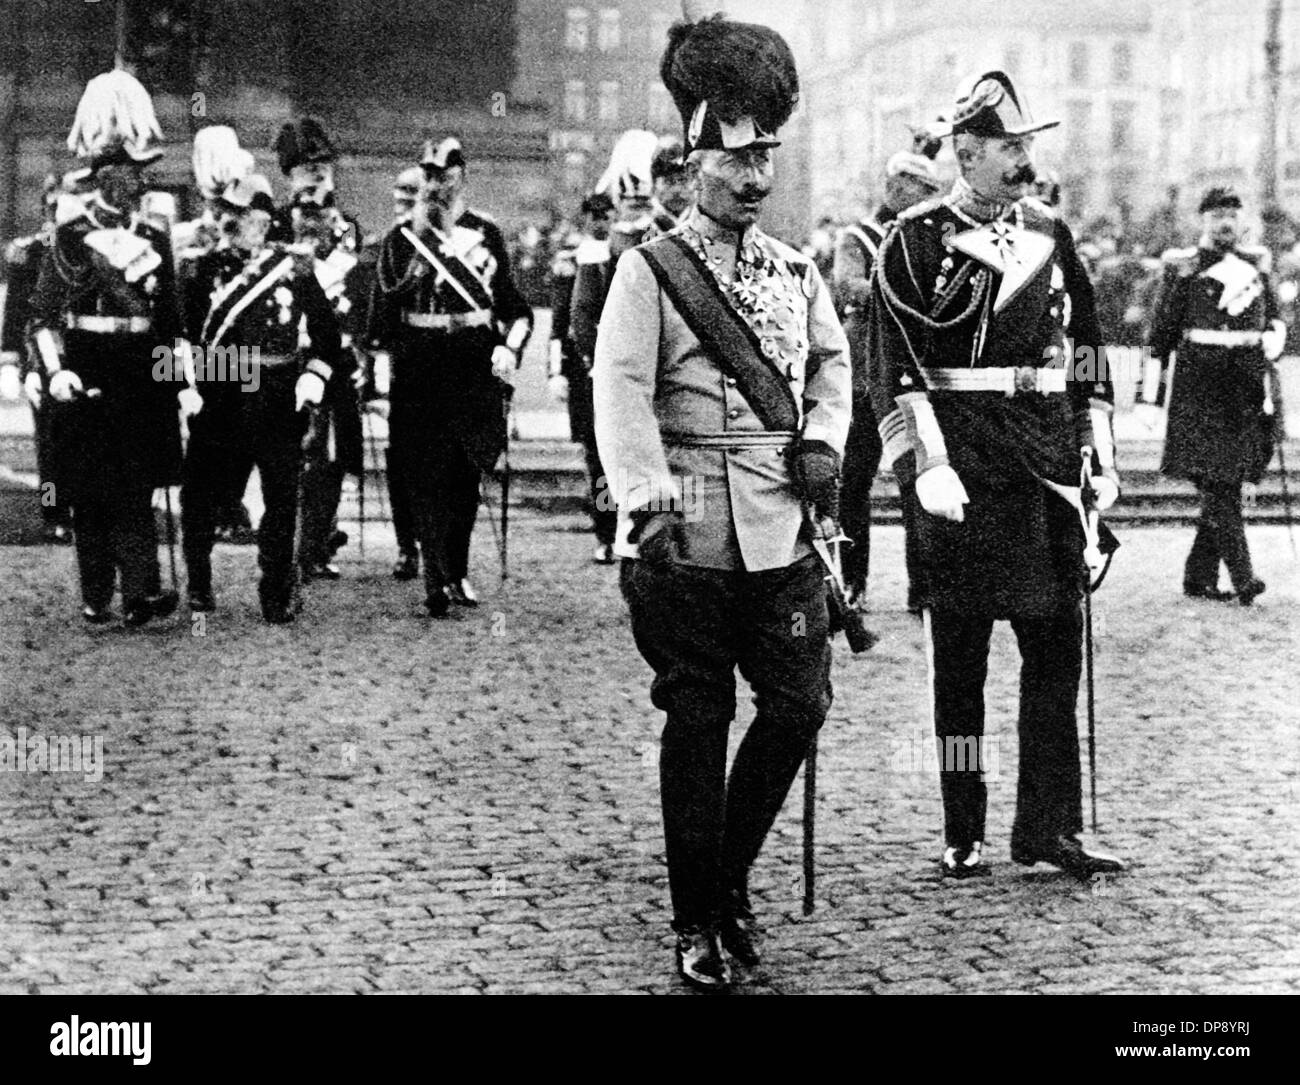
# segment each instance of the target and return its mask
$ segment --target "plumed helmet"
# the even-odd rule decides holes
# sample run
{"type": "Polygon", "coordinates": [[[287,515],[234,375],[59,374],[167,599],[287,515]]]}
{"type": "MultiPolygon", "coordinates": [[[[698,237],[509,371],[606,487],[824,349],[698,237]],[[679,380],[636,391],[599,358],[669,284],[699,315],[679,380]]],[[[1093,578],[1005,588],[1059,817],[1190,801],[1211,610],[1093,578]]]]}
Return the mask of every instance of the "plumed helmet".
{"type": "Polygon", "coordinates": [[[88,82],[78,105],[66,145],[80,158],[87,160],[91,173],[107,165],[130,164],[143,165],[161,158],[162,150],[148,146],[152,140],[161,139],[162,135],[149,93],[132,75],[120,68],[97,76],[88,82]]]}
{"type": "Polygon", "coordinates": [[[799,81],[790,47],[780,35],[766,26],[732,21],[718,13],[691,21],[701,5],[684,5],[688,21],[675,23],[669,30],[669,41],[660,65],[660,78],[672,97],[685,127],[685,155],[700,149],[733,149],[777,146],[776,131],[788,120],[799,99],[799,81]]]}
{"type": "Polygon", "coordinates": [[[255,163],[252,153],[242,148],[234,129],[223,125],[213,125],[200,129],[194,136],[192,163],[196,184],[203,196],[208,199],[215,198],[229,182],[252,173],[255,163]]]}
{"type": "Polygon", "coordinates": [[[1222,208],[1242,208],[1243,203],[1238,193],[1232,186],[1212,186],[1205,192],[1198,206],[1198,213],[1204,213],[1210,210],[1222,208]]]}
{"type": "Polygon", "coordinates": [[[437,143],[432,139],[426,140],[420,162],[420,167],[444,170],[457,166],[466,167],[466,160],[462,145],[456,137],[447,137],[437,143]]]}
{"type": "Polygon", "coordinates": [[[1058,126],[1059,120],[1037,122],[1033,119],[1023,98],[1017,92],[1009,76],[1003,71],[989,71],[964,82],[958,89],[951,126],[952,134],[964,133],[987,137],[1005,137],[1025,135],[1058,126]]]}
{"type": "Polygon", "coordinates": [[[313,117],[303,117],[298,120],[284,124],[275,140],[274,147],[282,174],[288,175],[293,168],[302,165],[336,161],[338,154],[321,123],[313,117]]]}
{"type": "Polygon", "coordinates": [[[658,142],[656,135],[648,130],[632,129],[621,134],[615,142],[608,165],[595,187],[596,192],[606,193],[614,199],[624,199],[632,197],[649,197],[652,192],[651,164],[658,142]]]}

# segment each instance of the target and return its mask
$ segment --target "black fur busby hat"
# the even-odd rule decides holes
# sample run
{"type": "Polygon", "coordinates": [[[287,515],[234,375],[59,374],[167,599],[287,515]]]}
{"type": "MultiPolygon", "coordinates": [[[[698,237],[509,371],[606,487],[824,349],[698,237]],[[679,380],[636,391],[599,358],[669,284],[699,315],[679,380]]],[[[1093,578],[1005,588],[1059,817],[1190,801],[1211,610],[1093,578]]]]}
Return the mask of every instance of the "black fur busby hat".
{"type": "Polygon", "coordinates": [[[293,168],[302,165],[336,161],[338,154],[321,123],[311,116],[283,124],[274,144],[274,148],[282,173],[288,175],[293,168]]]}
{"type": "Polygon", "coordinates": [[[684,123],[686,156],[695,150],[777,146],[776,131],[788,120],[799,99],[799,83],[793,55],[784,38],[766,26],[730,21],[719,13],[690,22],[695,4],[683,4],[688,20],[672,25],[660,68],[661,80],[670,93],[684,123]]]}
{"type": "Polygon", "coordinates": [[[1198,206],[1198,213],[1204,213],[1211,210],[1222,208],[1243,208],[1243,203],[1237,191],[1231,186],[1212,186],[1205,192],[1198,206]]]}
{"type": "Polygon", "coordinates": [[[651,178],[656,180],[677,175],[685,168],[683,141],[674,136],[660,138],[651,161],[651,178]]]}

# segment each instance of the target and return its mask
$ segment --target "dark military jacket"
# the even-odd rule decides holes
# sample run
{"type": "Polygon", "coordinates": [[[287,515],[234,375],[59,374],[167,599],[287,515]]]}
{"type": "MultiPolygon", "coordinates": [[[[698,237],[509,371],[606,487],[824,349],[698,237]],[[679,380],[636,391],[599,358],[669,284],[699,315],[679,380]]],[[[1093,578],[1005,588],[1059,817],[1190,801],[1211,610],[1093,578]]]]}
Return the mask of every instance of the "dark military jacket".
{"type": "Polygon", "coordinates": [[[886,453],[903,485],[915,484],[919,435],[912,416],[924,416],[917,404],[930,404],[950,462],[970,498],[962,524],[921,513],[915,526],[930,604],[1005,617],[1048,612],[1077,598],[1081,584],[1083,535],[1076,509],[1052,486],[1079,487],[1082,445],[1091,443],[1091,410],[1108,415],[1114,399],[1094,310],[1092,289],[1066,226],[1038,201],[1021,200],[997,223],[985,224],[966,214],[951,196],[908,209],[880,248],[869,308],[868,348],[870,391],[886,453]],[[1015,369],[1014,386],[996,390],[955,390],[932,369],[953,373],[986,368],[1015,369]],[[1066,371],[1052,379],[1035,372],[1049,367],[1066,371]]]}
{"type": "Polygon", "coordinates": [[[179,481],[180,439],[177,393],[184,380],[169,362],[182,333],[181,318],[168,232],[144,218],[136,218],[120,232],[100,230],[84,217],[59,226],[44,258],[32,298],[31,334],[46,328],[62,337],[62,366],[78,374],[86,391],[99,393],[57,407],[62,419],[56,445],[84,456],[95,454],[88,441],[126,470],[140,473],[156,487],[179,481]],[[113,259],[129,261],[119,269],[113,259]]]}
{"type": "Polygon", "coordinates": [[[1258,335],[1280,315],[1266,269],[1267,253],[1261,249],[1234,248],[1227,251],[1202,247],[1167,252],[1163,259],[1164,273],[1148,346],[1167,374],[1170,355],[1176,353],[1168,404],[1168,421],[1162,467],[1166,474],[1193,480],[1208,479],[1233,484],[1259,480],[1271,457],[1280,403],[1272,415],[1264,415],[1265,392],[1271,367],[1265,359],[1258,335]]]}
{"type": "Polygon", "coordinates": [[[7,285],[3,315],[0,319],[0,355],[16,355],[21,374],[25,377],[33,369],[33,357],[27,348],[26,331],[31,312],[31,300],[49,243],[49,231],[42,232],[14,240],[6,247],[7,285]]]}
{"type": "Polygon", "coordinates": [[[446,425],[481,469],[491,469],[505,444],[506,428],[503,404],[510,394],[510,387],[491,373],[492,349],[505,342],[507,331],[521,319],[532,327],[533,314],[512,276],[507,248],[497,223],[484,214],[467,209],[446,235],[413,223],[399,223],[388,231],[381,245],[370,304],[367,341],[393,353],[393,412],[412,410],[428,417],[431,425],[446,425]],[[435,267],[407,236],[409,230],[442,267],[435,267]]]}

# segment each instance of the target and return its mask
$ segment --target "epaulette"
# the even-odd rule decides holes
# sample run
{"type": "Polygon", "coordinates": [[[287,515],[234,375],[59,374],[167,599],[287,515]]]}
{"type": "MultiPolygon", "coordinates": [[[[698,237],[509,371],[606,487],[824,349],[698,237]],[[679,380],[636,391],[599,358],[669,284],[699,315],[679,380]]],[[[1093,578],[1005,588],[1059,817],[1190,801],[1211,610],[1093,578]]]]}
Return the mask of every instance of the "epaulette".
{"type": "Polygon", "coordinates": [[[8,243],[5,248],[5,259],[8,264],[17,266],[26,263],[31,245],[36,241],[37,235],[31,235],[26,237],[15,238],[8,243]]]}
{"type": "Polygon", "coordinates": [[[1184,276],[1192,273],[1198,251],[1197,247],[1166,249],[1161,255],[1160,262],[1167,272],[1184,276]]]}
{"type": "Polygon", "coordinates": [[[600,264],[607,262],[611,259],[611,250],[608,242],[589,237],[583,239],[575,251],[575,264],[580,265],[600,264]]]}

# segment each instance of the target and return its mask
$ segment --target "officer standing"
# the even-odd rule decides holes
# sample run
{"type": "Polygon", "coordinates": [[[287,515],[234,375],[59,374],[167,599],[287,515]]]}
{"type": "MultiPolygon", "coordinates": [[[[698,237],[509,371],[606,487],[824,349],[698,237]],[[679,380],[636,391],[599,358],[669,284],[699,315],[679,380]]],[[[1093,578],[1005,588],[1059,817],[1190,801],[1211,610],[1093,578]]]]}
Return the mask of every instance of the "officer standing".
{"type": "MultiPolygon", "coordinates": [[[[841,230],[836,240],[832,277],[837,312],[843,321],[849,342],[854,374],[854,412],[845,454],[841,501],[842,527],[852,542],[844,556],[843,572],[850,601],[861,607],[865,600],[870,558],[871,488],[883,454],[867,387],[866,359],[863,354],[871,276],[880,243],[900,212],[934,196],[940,187],[933,160],[921,154],[898,152],[887,162],[885,198],[869,216],[841,230]]],[[[905,531],[909,609],[919,613],[914,531],[905,531]]],[[[904,528],[917,514],[913,503],[904,506],[904,528]]]]}
{"type": "Polygon", "coordinates": [[[416,220],[392,227],[382,242],[371,305],[369,341],[392,355],[390,423],[394,451],[401,450],[400,473],[409,486],[425,566],[426,608],[432,617],[446,617],[452,604],[475,607],[478,599],[467,577],[470,540],[479,505],[482,474],[493,467],[507,440],[505,411],[512,388],[503,379],[515,372],[532,327],[532,312],[512,279],[506,246],[496,222],[465,205],[466,158],[458,139],[427,142],[421,162],[425,183],[416,220]]]}
{"type": "Polygon", "coordinates": [[[711,19],[673,26],[660,70],[687,128],[686,156],[698,202],[681,226],[626,253],[618,263],[600,324],[593,375],[598,448],[618,504],[622,586],[637,646],[655,673],[651,699],[667,716],[660,747],[661,796],[679,975],[690,985],[714,991],[729,986],[731,970],[721,950],[746,967],[758,963],[757,928],[748,892],[748,874],[831,702],[829,623],[822,569],[808,539],[806,513],[832,513],[850,411],[850,369],[846,342],[823,279],[808,259],[765,234],[755,225],[773,182],[772,147],[798,96],[798,79],[790,49],[779,35],[764,26],[711,19]],[[736,667],[754,689],[757,712],[727,772],[727,734],[736,712],[736,667]]]}
{"type": "Polygon", "coordinates": [[[120,573],[124,622],[132,627],[172,613],[178,602],[174,591],[161,591],[152,492],[177,481],[180,453],[177,382],[169,371],[155,379],[156,347],[175,343],[180,321],[168,232],[139,215],[144,167],[162,154],[148,145],[161,135],[147,91],[127,72],[118,70],[92,78],[84,93],[67,143],[86,162],[84,195],[68,209],[43,260],[32,301],[30,331],[54,402],[53,443],[64,463],[60,469],[70,498],[85,620],[95,625],[110,621],[115,581],[120,573]]]}
{"type": "Polygon", "coordinates": [[[944,877],[965,878],[989,873],[983,857],[987,792],[984,776],[984,688],[992,624],[1008,619],[1021,648],[1019,783],[1010,854],[1017,863],[1048,862],[1082,878],[1123,868],[1119,860],[1087,850],[1082,843],[1081,777],[1075,712],[1082,662],[1085,533],[1081,524],[1082,453],[1087,453],[1100,509],[1119,496],[1111,425],[1112,387],[1103,370],[1091,288],[1066,225],[1025,192],[1036,176],[1030,155],[1031,135],[1057,122],[1034,123],[1007,75],[996,71],[981,75],[960,93],[952,128],[960,176],[949,196],[905,211],[880,249],[873,287],[867,355],[871,365],[871,390],[887,460],[918,501],[917,536],[947,843],[939,866],[944,877]],[[1068,341],[1079,345],[1072,358],[1062,359],[1068,341]]]}
{"type": "MultiPolygon", "coordinates": [[[[1164,274],[1148,344],[1152,355],[1165,367],[1176,353],[1168,402],[1168,420],[1161,470],[1168,475],[1193,481],[1201,495],[1201,513],[1195,538],[1184,567],[1183,590],[1188,596],[1221,600],[1231,599],[1234,593],[1218,588],[1220,562],[1226,566],[1240,605],[1250,606],[1266,585],[1254,575],[1242,517],[1242,484],[1260,481],[1274,450],[1276,410],[1269,384],[1271,364],[1283,353],[1287,331],[1269,281],[1267,250],[1242,245],[1241,199],[1232,188],[1214,187],[1207,191],[1199,206],[1204,228],[1198,247],[1164,253],[1164,274]]],[[[1154,403],[1159,392],[1156,380],[1146,381],[1144,402],[1154,403]]]]}
{"type": "Polygon", "coordinates": [[[0,321],[0,398],[16,400],[24,392],[32,409],[43,533],[46,542],[66,544],[72,542],[70,510],[65,489],[57,476],[58,457],[53,442],[54,411],[49,406],[40,367],[27,345],[25,334],[31,311],[31,298],[44,259],[54,236],[55,209],[59,196],[59,185],[55,176],[46,177],[43,199],[44,222],[40,230],[32,235],[15,239],[6,246],[7,281],[3,317],[0,321]]]}
{"type": "Polygon", "coordinates": [[[276,625],[294,621],[299,607],[295,541],[303,436],[311,415],[304,412],[321,406],[341,347],[335,313],[316,279],[313,257],[265,242],[274,211],[266,179],[256,174],[231,184],[222,199],[238,219],[230,245],[238,259],[231,264],[224,249],[205,257],[186,308],[191,317],[190,337],[198,349],[196,368],[202,407],[191,421],[182,492],[184,554],[188,572],[189,607],[195,613],[215,610],[211,565],[215,503],[222,493],[229,464],[249,459],[258,469],[265,510],[258,529],[259,597],[263,619],[276,625]],[[300,349],[299,328],[305,322],[310,349],[300,349]]]}

